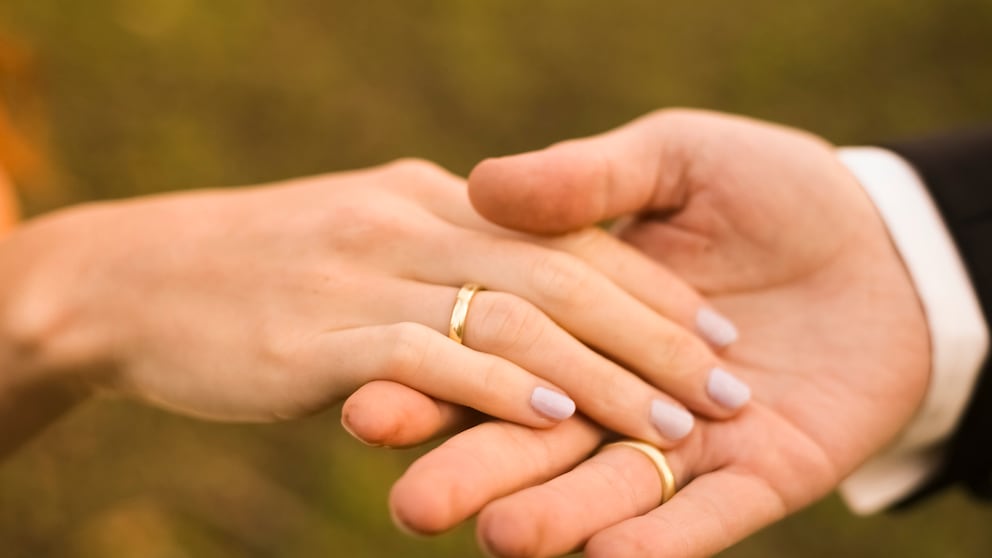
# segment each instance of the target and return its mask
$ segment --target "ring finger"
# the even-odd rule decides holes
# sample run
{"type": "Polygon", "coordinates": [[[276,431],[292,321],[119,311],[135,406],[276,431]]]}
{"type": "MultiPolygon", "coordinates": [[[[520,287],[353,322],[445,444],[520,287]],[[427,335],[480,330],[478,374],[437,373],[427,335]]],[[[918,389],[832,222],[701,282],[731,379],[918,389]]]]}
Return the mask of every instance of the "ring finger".
{"type": "Polygon", "coordinates": [[[711,418],[726,418],[738,412],[750,398],[750,389],[723,366],[707,345],[696,336],[647,306],[575,256],[528,243],[494,237],[468,230],[452,228],[437,236],[424,253],[412,257],[410,261],[433,261],[434,265],[412,265],[404,271],[409,277],[429,283],[454,284],[478,282],[491,289],[511,293],[530,302],[573,335],[603,352],[652,384],[664,390],[693,410],[711,418]]]}
{"type": "MultiPolygon", "coordinates": [[[[556,385],[571,397],[583,412],[610,429],[666,447],[683,438],[691,431],[694,420],[691,414],[677,401],[579,342],[527,301],[506,293],[483,291],[473,297],[466,318],[463,343],[481,354],[494,355],[556,385]]],[[[418,321],[439,332],[448,332],[450,312],[456,289],[449,287],[397,280],[377,288],[377,295],[394,302],[377,319],[386,322],[418,321]],[[434,309],[425,315],[424,308],[434,309]]],[[[495,400],[512,395],[499,386],[492,388],[490,397],[495,400]]],[[[541,401],[532,399],[532,404],[541,405],[541,401]]]]}

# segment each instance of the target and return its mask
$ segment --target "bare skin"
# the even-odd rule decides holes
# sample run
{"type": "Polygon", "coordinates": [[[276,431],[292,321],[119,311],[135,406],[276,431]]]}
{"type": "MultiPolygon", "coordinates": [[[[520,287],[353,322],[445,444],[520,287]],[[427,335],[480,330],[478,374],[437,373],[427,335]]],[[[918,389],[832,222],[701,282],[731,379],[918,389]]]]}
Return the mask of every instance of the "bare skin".
{"type": "MultiPolygon", "coordinates": [[[[485,223],[470,206],[463,181],[424,161],[403,161],[373,169],[301,179],[264,187],[194,192],[75,207],[23,224],[0,243],[0,453],[9,450],[76,403],[96,393],[131,397],[177,413],[224,421],[268,421],[295,418],[322,410],[372,381],[391,380],[436,398],[534,428],[547,428],[570,416],[574,409],[559,405],[567,393],[584,413],[615,429],[669,448],[680,441],[655,427],[649,414],[658,400],[692,418],[683,405],[712,418],[728,418],[739,410],[718,405],[705,393],[706,375],[721,359],[688,329],[704,303],[698,294],[642,255],[596,228],[554,238],[514,233],[485,223]],[[449,316],[458,286],[472,281],[490,288],[473,299],[463,346],[447,338],[449,316]],[[636,344],[612,326],[621,317],[667,350],[636,344]],[[665,290],[639,300],[623,282],[666,284],[665,290]]],[[[427,423],[450,415],[438,413],[418,419],[427,423]]]]}
{"type": "MultiPolygon", "coordinates": [[[[669,502],[659,508],[660,483],[649,461],[635,451],[621,447],[589,457],[612,433],[578,416],[551,430],[536,431],[500,422],[487,423],[459,434],[416,462],[394,486],[390,502],[396,519],[408,529],[426,533],[440,532],[479,512],[479,543],[498,556],[551,556],[582,548],[591,556],[707,556],[728,547],[758,529],[821,498],[855,468],[894,439],[919,406],[928,384],[930,354],[925,318],[910,279],[871,202],[824,141],[803,132],[743,118],[697,111],[662,111],[600,136],[561,143],[538,152],[484,161],[469,176],[470,196],[480,213],[499,225],[527,232],[558,233],[619,217],[618,236],[682,277],[741,327],[741,339],[722,356],[753,388],[754,403],[733,421],[700,421],[692,436],[667,454],[682,490],[669,502]]],[[[357,392],[348,403],[368,431],[356,430],[389,445],[396,417],[413,409],[445,407],[395,384],[379,383],[357,392]],[[391,409],[371,418],[366,390],[392,402],[391,409]]],[[[427,429],[398,438],[405,444],[434,433],[427,429]]]]}

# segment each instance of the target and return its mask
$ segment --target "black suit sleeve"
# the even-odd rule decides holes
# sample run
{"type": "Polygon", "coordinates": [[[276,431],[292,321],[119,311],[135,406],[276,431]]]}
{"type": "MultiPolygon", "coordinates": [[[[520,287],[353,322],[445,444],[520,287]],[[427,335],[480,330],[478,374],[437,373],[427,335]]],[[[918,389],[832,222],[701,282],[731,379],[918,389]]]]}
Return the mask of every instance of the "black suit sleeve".
{"type": "MultiPolygon", "coordinates": [[[[986,322],[992,317],[992,127],[948,136],[885,146],[910,162],[921,176],[940,211],[964,261],[980,301],[986,322]]],[[[902,506],[911,505],[945,488],[960,485],[982,499],[992,500],[992,366],[987,359],[961,422],[950,440],[942,468],[929,484],[905,501],[902,506]]]]}

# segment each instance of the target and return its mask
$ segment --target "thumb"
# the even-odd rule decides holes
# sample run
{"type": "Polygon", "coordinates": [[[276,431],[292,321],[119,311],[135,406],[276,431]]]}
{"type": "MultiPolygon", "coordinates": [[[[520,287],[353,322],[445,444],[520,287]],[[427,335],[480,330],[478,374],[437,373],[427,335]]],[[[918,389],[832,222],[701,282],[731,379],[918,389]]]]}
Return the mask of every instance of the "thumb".
{"type": "Polygon", "coordinates": [[[473,169],[467,181],[472,204],[483,216],[500,225],[519,230],[541,233],[560,233],[592,225],[604,220],[635,212],[677,210],[685,203],[686,191],[683,179],[695,139],[700,137],[699,128],[692,124],[713,119],[698,111],[672,110],[653,113],[607,133],[583,139],[566,141],[538,151],[484,160],[473,169]]]}

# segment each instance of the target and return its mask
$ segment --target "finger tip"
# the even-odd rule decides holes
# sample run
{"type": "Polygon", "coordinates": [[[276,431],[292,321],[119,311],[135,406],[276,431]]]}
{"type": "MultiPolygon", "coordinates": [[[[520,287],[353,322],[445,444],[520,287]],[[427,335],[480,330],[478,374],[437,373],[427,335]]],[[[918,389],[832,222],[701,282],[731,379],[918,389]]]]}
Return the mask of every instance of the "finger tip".
{"type": "Polygon", "coordinates": [[[383,439],[387,437],[383,417],[373,412],[369,413],[362,397],[353,397],[345,401],[341,411],[340,424],[347,433],[360,442],[371,447],[382,447],[383,439]]]}
{"type": "Polygon", "coordinates": [[[408,522],[398,511],[391,506],[389,508],[391,521],[396,529],[407,536],[415,538],[426,538],[428,534],[423,533],[413,528],[408,522]]]}
{"type": "MultiPolygon", "coordinates": [[[[621,525],[595,534],[587,542],[584,549],[584,555],[591,558],[606,557],[614,558],[650,556],[658,554],[659,548],[653,547],[644,538],[633,535],[621,525]]],[[[681,556],[676,551],[666,555],[681,556]]]]}
{"type": "Polygon", "coordinates": [[[389,496],[389,505],[390,515],[394,524],[406,534],[422,537],[434,535],[444,532],[453,525],[450,515],[446,513],[444,504],[439,498],[440,491],[436,489],[436,483],[431,482],[430,476],[411,479],[408,474],[400,478],[394,485],[389,496]]]}
{"type": "Polygon", "coordinates": [[[588,200],[576,194],[576,172],[568,160],[562,160],[555,149],[537,151],[483,160],[470,173],[468,179],[468,190],[470,201],[478,212],[495,223],[515,229],[539,233],[561,233],[592,224],[596,221],[588,216],[588,200]]]}
{"type": "Polygon", "coordinates": [[[519,186],[514,179],[514,156],[484,159],[473,168],[467,179],[469,199],[474,208],[483,216],[501,224],[513,225],[514,211],[507,211],[507,206],[516,206],[515,193],[519,186]]]}
{"type": "Polygon", "coordinates": [[[361,427],[357,428],[353,425],[352,425],[348,415],[346,415],[343,410],[340,422],[343,429],[353,438],[365,445],[371,447],[382,447],[383,444],[368,439],[362,432],[361,427]]]}
{"type": "Polygon", "coordinates": [[[535,531],[537,527],[531,516],[512,513],[498,501],[482,509],[477,520],[476,538],[481,549],[489,556],[505,558],[514,557],[533,556],[537,554],[535,531]]]}
{"type": "Polygon", "coordinates": [[[401,447],[422,442],[434,435],[441,427],[443,420],[437,404],[428,397],[404,386],[394,385],[387,382],[373,382],[363,386],[344,402],[341,412],[341,424],[346,431],[364,444],[374,447],[401,447]]]}
{"type": "Polygon", "coordinates": [[[481,507],[478,478],[465,474],[466,463],[459,452],[446,452],[442,446],[413,463],[394,484],[389,495],[390,512],[394,520],[408,530],[423,536],[434,535],[447,531],[471,516],[481,507]]]}

